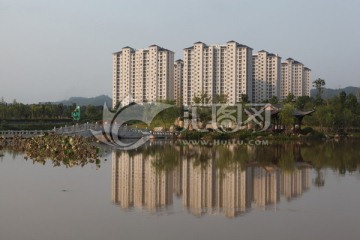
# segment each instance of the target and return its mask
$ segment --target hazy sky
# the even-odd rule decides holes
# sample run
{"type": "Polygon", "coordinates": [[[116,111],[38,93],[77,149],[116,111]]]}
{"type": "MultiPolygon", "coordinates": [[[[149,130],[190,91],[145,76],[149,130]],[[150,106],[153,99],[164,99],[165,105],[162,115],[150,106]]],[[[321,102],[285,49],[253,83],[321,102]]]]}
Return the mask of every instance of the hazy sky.
{"type": "Polygon", "coordinates": [[[250,46],[256,51],[263,49],[270,52],[277,53],[284,59],[291,57],[303,63],[312,70],[312,79],[321,78],[325,79],[328,87],[337,88],[351,85],[360,87],[360,63],[359,59],[360,49],[360,0],[304,0],[300,1],[286,0],[198,0],[184,0],[180,1],[164,0],[97,0],[0,0],[0,96],[10,103],[14,98],[25,103],[62,100],[72,96],[82,96],[89,97],[104,94],[111,96],[112,84],[112,53],[128,45],[134,48],[145,48],[152,44],[156,44],[174,51],[177,59],[183,57],[183,48],[191,46],[195,41],[202,41],[208,44],[223,44],[231,40],[250,46]]]}

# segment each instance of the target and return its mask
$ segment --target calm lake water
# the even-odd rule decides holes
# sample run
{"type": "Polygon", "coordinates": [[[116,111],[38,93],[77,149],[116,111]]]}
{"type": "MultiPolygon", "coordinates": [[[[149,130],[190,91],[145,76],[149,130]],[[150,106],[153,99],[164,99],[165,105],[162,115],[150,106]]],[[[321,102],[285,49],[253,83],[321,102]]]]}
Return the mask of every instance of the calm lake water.
{"type": "Polygon", "coordinates": [[[257,146],[235,145],[205,147],[173,144],[175,143],[150,143],[140,149],[126,152],[108,149],[103,155],[100,168],[93,163],[82,166],[53,166],[51,159],[44,164],[31,160],[25,160],[23,154],[0,150],[4,155],[0,160],[0,240],[36,240],[143,239],[257,239],[360,239],[360,141],[341,141],[343,142],[274,144],[270,146],[257,146]]]}

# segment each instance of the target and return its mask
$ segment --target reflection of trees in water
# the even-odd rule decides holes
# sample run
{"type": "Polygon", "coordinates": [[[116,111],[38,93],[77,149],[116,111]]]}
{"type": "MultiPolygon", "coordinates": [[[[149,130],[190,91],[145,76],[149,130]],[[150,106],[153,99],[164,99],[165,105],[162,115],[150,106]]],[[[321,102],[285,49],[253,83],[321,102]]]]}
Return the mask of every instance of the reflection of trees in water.
{"type": "MultiPolygon", "coordinates": [[[[220,182],[227,176],[235,171],[241,171],[246,170],[248,166],[255,164],[265,169],[276,167],[283,173],[295,174],[302,167],[313,167],[316,173],[316,175],[312,181],[315,186],[320,187],[324,186],[325,180],[323,169],[329,168],[342,174],[346,172],[360,171],[359,163],[360,159],[359,153],[356,149],[360,142],[352,141],[346,141],[342,142],[315,142],[299,143],[295,142],[287,143],[274,143],[268,146],[232,145],[207,146],[185,145],[178,145],[174,143],[167,143],[165,144],[157,142],[146,145],[136,150],[128,151],[129,156],[136,156],[140,154],[143,159],[151,158],[151,165],[157,174],[176,172],[181,176],[182,162],[187,161],[192,164],[192,168],[197,168],[205,170],[209,167],[216,169],[220,182]]],[[[177,195],[181,195],[181,187],[177,187],[177,195]]],[[[182,185],[178,181],[177,186],[182,185]]]]}
{"type": "MultiPolygon", "coordinates": [[[[280,194],[290,200],[301,196],[310,187],[310,165],[299,164],[295,162],[293,171],[281,171],[276,165],[261,158],[264,149],[258,153],[255,146],[244,146],[228,145],[212,147],[164,145],[160,145],[146,146],[142,149],[135,150],[131,152],[113,153],[113,202],[125,209],[137,207],[158,211],[172,204],[172,194],[182,198],[183,206],[192,214],[199,217],[207,213],[215,214],[220,213],[232,218],[247,211],[255,206],[262,209],[269,209],[280,200],[280,194]],[[147,194],[150,190],[153,194],[147,194]]],[[[277,152],[280,156],[282,152],[286,152],[286,148],[278,146],[277,152]]]]}
{"type": "Polygon", "coordinates": [[[225,170],[233,170],[235,165],[239,164],[243,168],[249,163],[256,162],[261,165],[274,164],[282,170],[293,171],[295,167],[296,163],[307,163],[312,165],[317,172],[324,168],[330,168],[342,174],[350,172],[358,171],[360,159],[360,152],[357,148],[360,142],[352,141],[343,141],[341,142],[318,142],[298,143],[294,142],[290,143],[277,143],[266,146],[232,145],[208,146],[202,146],[167,144],[159,144],[147,145],[136,150],[129,151],[130,154],[137,154],[141,153],[145,156],[151,156],[155,158],[154,167],[158,170],[164,171],[174,169],[179,163],[179,161],[189,159],[195,159],[194,166],[199,166],[204,168],[209,164],[209,160],[214,160],[216,167],[225,170]]]}
{"type": "Polygon", "coordinates": [[[319,187],[323,187],[325,184],[324,174],[322,170],[320,169],[315,169],[316,171],[316,176],[313,182],[315,186],[319,187]]]}
{"type": "Polygon", "coordinates": [[[268,209],[280,202],[280,195],[290,201],[301,196],[311,187],[311,168],[315,168],[316,176],[312,181],[315,186],[321,187],[325,185],[324,168],[332,168],[341,174],[345,171],[360,171],[358,154],[355,150],[358,143],[354,142],[334,143],[315,142],[311,143],[280,143],[267,146],[233,145],[208,146],[178,145],[173,143],[153,142],[138,149],[113,153],[113,173],[112,177],[113,185],[113,202],[120,205],[124,209],[140,207],[157,212],[172,205],[173,194],[182,199],[183,206],[192,214],[199,217],[205,214],[223,214],[227,217],[235,217],[246,212],[253,207],[268,209]],[[341,151],[350,151],[341,156],[341,151]]]}
{"type": "Polygon", "coordinates": [[[173,144],[163,144],[144,147],[144,150],[139,150],[146,154],[151,154],[157,158],[153,165],[157,170],[167,170],[174,169],[179,163],[179,161],[190,159],[195,159],[194,166],[204,168],[210,163],[210,160],[214,161],[215,166],[223,172],[231,171],[238,167],[244,169],[249,163],[256,162],[263,166],[273,164],[284,171],[294,171],[295,167],[297,163],[306,163],[312,165],[317,174],[313,182],[317,186],[324,186],[325,180],[322,171],[323,168],[329,168],[342,174],[350,172],[358,171],[360,159],[360,151],[358,151],[359,141],[354,141],[349,140],[338,142],[315,142],[297,143],[299,142],[284,143],[280,142],[265,146],[234,145],[204,146],[194,146],[192,145],[180,146],[173,144]]]}
{"type": "Polygon", "coordinates": [[[309,160],[317,171],[323,168],[330,168],[335,171],[342,175],[348,172],[350,173],[356,171],[359,165],[360,161],[360,152],[358,149],[360,146],[359,141],[349,140],[345,140],[337,142],[333,141],[329,142],[313,142],[309,144],[302,147],[301,151],[304,158],[309,160]]]}

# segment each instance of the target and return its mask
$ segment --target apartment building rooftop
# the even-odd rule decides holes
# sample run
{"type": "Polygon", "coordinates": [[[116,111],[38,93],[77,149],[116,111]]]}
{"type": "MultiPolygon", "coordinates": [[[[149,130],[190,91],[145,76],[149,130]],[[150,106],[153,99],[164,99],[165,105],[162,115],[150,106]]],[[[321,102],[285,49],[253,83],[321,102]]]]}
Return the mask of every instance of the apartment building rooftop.
{"type": "Polygon", "coordinates": [[[165,51],[174,52],[170,50],[159,46],[155,44],[153,44],[149,46],[149,48],[153,47],[157,47],[159,50],[160,51],[165,51]]]}
{"type": "MultiPolygon", "coordinates": [[[[236,46],[239,47],[252,49],[252,48],[246,45],[242,44],[239,43],[233,40],[228,41],[227,43],[226,45],[222,45],[216,44],[208,45],[200,41],[195,42],[194,45],[196,45],[200,44],[204,46],[205,48],[217,46],[218,47],[226,47],[227,45],[227,44],[231,43],[236,43],[236,46]]],[[[184,50],[190,50],[194,48],[194,46],[189,46],[191,47],[184,48],[184,50]]]]}
{"type": "Polygon", "coordinates": [[[233,40],[231,40],[227,42],[227,44],[232,43],[236,43],[236,46],[239,47],[249,48],[252,49],[252,48],[246,45],[242,44],[239,43],[233,40]]]}
{"type": "MultiPolygon", "coordinates": [[[[167,49],[159,46],[155,44],[153,44],[149,46],[149,48],[153,47],[157,47],[159,51],[165,51],[174,52],[172,51],[167,49]]],[[[112,53],[114,54],[121,53],[123,49],[130,49],[132,51],[137,51],[133,48],[128,46],[126,46],[122,48],[122,50],[112,53]]],[[[148,49],[137,49],[143,51],[148,51],[148,49]]]]}
{"type": "Polygon", "coordinates": [[[293,61],[293,64],[298,65],[302,65],[304,64],[291,58],[286,59],[286,62],[284,62],[280,63],[283,65],[287,65],[288,63],[288,61],[293,61]]]}
{"type": "MultiPolygon", "coordinates": [[[[267,53],[267,56],[274,56],[274,57],[278,56],[278,54],[270,53],[264,50],[260,50],[260,51],[257,52],[260,53],[267,53]]],[[[253,55],[253,56],[257,56],[259,54],[256,53],[254,54],[253,55]]]]}

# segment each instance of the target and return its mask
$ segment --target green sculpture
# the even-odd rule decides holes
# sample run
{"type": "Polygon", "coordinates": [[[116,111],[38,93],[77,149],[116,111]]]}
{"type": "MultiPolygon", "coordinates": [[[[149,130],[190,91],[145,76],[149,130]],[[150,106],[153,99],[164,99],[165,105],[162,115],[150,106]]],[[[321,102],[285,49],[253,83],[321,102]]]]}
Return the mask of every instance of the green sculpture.
{"type": "Polygon", "coordinates": [[[77,106],[73,112],[72,113],[72,117],[74,121],[79,121],[80,119],[80,106],[77,106]]]}

